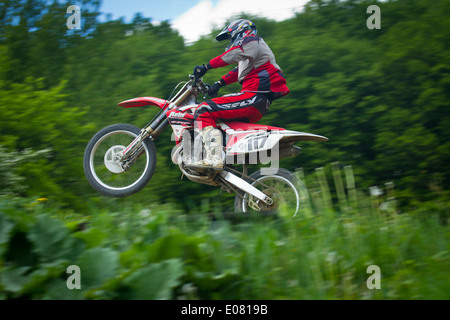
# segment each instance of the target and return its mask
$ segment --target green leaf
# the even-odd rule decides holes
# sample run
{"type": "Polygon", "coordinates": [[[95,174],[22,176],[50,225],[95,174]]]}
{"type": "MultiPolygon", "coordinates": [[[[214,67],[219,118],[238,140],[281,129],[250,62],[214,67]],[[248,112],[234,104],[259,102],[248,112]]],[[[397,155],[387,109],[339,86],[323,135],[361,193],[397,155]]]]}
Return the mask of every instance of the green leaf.
{"type": "Polygon", "coordinates": [[[106,238],[107,238],[108,234],[99,229],[95,228],[89,228],[89,229],[82,231],[77,232],[73,234],[74,237],[82,240],[86,243],[88,248],[91,248],[97,246],[101,246],[106,238]]]}
{"type": "MultiPolygon", "coordinates": [[[[67,264],[61,261],[39,265],[37,269],[30,271],[33,267],[21,267],[17,268],[13,267],[6,267],[1,274],[1,282],[5,289],[7,291],[15,293],[19,296],[25,294],[30,295],[34,295],[34,297],[39,298],[42,293],[46,291],[46,285],[49,280],[60,278],[66,271],[67,264]]],[[[67,289],[66,285],[63,287],[67,289]]]]}
{"type": "Polygon", "coordinates": [[[3,286],[6,291],[15,292],[20,292],[28,281],[29,281],[29,277],[26,276],[26,272],[31,268],[29,267],[22,267],[18,268],[6,268],[2,270],[1,277],[1,282],[3,286]]]}
{"type": "Polygon", "coordinates": [[[150,245],[143,245],[139,243],[132,245],[130,249],[120,254],[120,261],[123,266],[131,269],[136,267],[140,267],[146,265],[149,261],[150,249],[150,245]]]}
{"type": "Polygon", "coordinates": [[[240,279],[240,272],[238,268],[227,269],[222,272],[218,273],[210,272],[205,272],[199,271],[194,268],[190,266],[186,268],[189,274],[189,280],[195,284],[199,288],[206,291],[211,291],[215,290],[232,285],[232,284],[240,279]]]}
{"type": "Polygon", "coordinates": [[[164,260],[176,258],[181,258],[184,260],[190,260],[195,261],[200,259],[200,253],[198,249],[198,245],[203,242],[203,239],[194,237],[190,237],[180,233],[175,233],[177,234],[172,234],[162,237],[157,240],[152,244],[147,247],[149,254],[149,262],[158,262],[164,260]]]}
{"type": "Polygon", "coordinates": [[[8,242],[9,243],[11,230],[14,228],[14,224],[10,221],[0,212],[0,257],[1,259],[3,255],[6,250],[8,242]]]}
{"type": "Polygon", "coordinates": [[[48,282],[45,293],[41,297],[42,300],[80,300],[84,299],[82,290],[73,289],[73,290],[68,289],[67,286],[66,280],[60,279],[53,279],[48,282]]]}
{"type": "Polygon", "coordinates": [[[165,300],[173,298],[172,290],[178,285],[180,284],[180,279],[185,273],[181,259],[173,259],[153,264],[138,270],[126,278],[122,283],[129,288],[126,299],[143,300],[165,300]]]}
{"type": "Polygon", "coordinates": [[[35,250],[40,256],[41,261],[46,262],[50,262],[59,259],[74,261],[79,255],[83,245],[79,240],[70,237],[68,228],[59,220],[51,218],[46,215],[41,215],[37,217],[37,221],[35,225],[31,227],[28,237],[33,244],[35,250]]]}
{"type": "Polygon", "coordinates": [[[107,248],[95,248],[85,251],[80,257],[78,263],[81,273],[81,289],[89,289],[101,287],[107,279],[113,278],[117,275],[119,267],[119,256],[118,252],[107,248]]]}

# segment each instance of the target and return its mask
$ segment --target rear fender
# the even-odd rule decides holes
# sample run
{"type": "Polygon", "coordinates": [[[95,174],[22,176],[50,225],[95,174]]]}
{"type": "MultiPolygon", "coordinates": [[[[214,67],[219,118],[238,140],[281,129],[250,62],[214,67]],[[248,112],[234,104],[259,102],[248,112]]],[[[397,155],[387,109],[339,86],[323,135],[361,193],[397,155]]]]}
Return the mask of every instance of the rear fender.
{"type": "Polygon", "coordinates": [[[277,144],[290,145],[297,141],[317,141],[324,142],[328,141],[328,138],[318,135],[309,133],[286,130],[273,130],[269,131],[241,132],[231,135],[227,145],[227,154],[230,155],[244,154],[256,152],[267,151],[273,149],[277,144]]]}
{"type": "Polygon", "coordinates": [[[310,141],[327,142],[329,139],[326,137],[319,135],[303,132],[291,131],[288,130],[280,132],[280,142],[287,143],[289,143],[299,141],[310,141]]]}

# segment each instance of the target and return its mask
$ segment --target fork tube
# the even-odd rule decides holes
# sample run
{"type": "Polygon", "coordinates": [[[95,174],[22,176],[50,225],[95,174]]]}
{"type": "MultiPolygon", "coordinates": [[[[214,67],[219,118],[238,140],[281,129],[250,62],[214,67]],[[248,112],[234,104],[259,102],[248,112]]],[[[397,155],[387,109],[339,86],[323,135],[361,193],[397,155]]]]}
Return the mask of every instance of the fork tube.
{"type": "MultiPolygon", "coordinates": [[[[168,119],[166,116],[166,112],[165,112],[153,122],[157,125],[157,128],[151,132],[151,135],[152,139],[156,139],[169,125],[170,124],[168,119]],[[161,122],[157,122],[161,120],[163,119],[163,121],[161,122]]],[[[192,87],[188,87],[179,97],[177,96],[175,101],[171,103],[167,109],[167,110],[171,110],[181,105],[185,99],[187,99],[192,93],[192,87]]]]}
{"type": "Polygon", "coordinates": [[[135,138],[128,146],[123,153],[121,157],[122,161],[124,159],[126,159],[132,155],[138,148],[141,144],[144,139],[148,137],[148,132],[145,132],[145,130],[143,130],[140,135],[135,138]]]}
{"type": "Polygon", "coordinates": [[[135,138],[128,146],[123,153],[122,159],[126,159],[136,151],[141,145],[144,140],[148,137],[153,140],[156,136],[157,137],[164,128],[161,128],[163,124],[167,121],[168,122],[166,115],[164,111],[153,121],[142,130],[140,135],[135,138]],[[155,131],[157,133],[155,136],[155,131]],[[160,131],[157,130],[160,129],[160,131]]]}
{"type": "MultiPolygon", "coordinates": [[[[192,87],[189,87],[182,95],[175,100],[175,103],[174,101],[175,106],[179,106],[185,99],[189,97],[189,96],[192,92],[192,87]]],[[[170,109],[170,106],[169,107],[170,109]]]]}
{"type": "Polygon", "coordinates": [[[153,137],[154,135],[154,133],[161,124],[167,119],[165,111],[163,111],[158,117],[147,126],[143,129],[148,132],[149,135],[153,137]]]}
{"type": "Polygon", "coordinates": [[[151,135],[152,139],[156,139],[169,125],[170,124],[168,119],[166,118],[152,133],[151,135]]]}

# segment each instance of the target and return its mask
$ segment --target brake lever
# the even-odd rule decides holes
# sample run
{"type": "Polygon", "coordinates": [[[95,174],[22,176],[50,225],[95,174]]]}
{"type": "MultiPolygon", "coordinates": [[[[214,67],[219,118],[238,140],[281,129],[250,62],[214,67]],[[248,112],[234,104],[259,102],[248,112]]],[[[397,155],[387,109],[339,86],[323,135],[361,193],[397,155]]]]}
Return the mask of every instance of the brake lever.
{"type": "Polygon", "coordinates": [[[203,100],[206,100],[207,96],[206,98],[207,92],[209,92],[209,87],[206,83],[205,88],[206,89],[202,91],[203,96],[203,100]]]}
{"type": "Polygon", "coordinates": [[[202,80],[202,78],[199,78],[194,75],[189,75],[190,79],[193,81],[192,86],[198,88],[201,93],[203,94],[203,98],[206,99],[206,95],[209,91],[210,87],[211,86],[202,82],[200,86],[200,80],[202,80]]]}
{"type": "Polygon", "coordinates": [[[209,84],[205,84],[205,86],[204,99],[206,99],[206,94],[208,94],[210,90],[210,85],[209,84]]]}
{"type": "Polygon", "coordinates": [[[194,75],[189,75],[189,78],[193,81],[192,86],[195,87],[197,86],[198,78],[194,75]]]}

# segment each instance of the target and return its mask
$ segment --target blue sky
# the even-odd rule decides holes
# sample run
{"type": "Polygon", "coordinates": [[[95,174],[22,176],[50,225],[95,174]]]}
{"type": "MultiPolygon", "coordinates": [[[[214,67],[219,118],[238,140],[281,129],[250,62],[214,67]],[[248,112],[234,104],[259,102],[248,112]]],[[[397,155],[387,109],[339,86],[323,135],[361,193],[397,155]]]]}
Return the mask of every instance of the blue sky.
{"type": "Polygon", "coordinates": [[[296,12],[300,12],[307,0],[205,0],[103,0],[101,10],[104,15],[101,18],[102,21],[106,20],[106,14],[111,14],[111,19],[115,20],[125,16],[125,22],[130,22],[136,13],[141,12],[144,17],[151,18],[153,23],[169,20],[171,24],[185,39],[187,43],[197,41],[202,35],[209,34],[213,28],[223,28],[226,23],[230,21],[230,17],[234,17],[241,12],[249,13],[278,21],[284,20],[293,17],[296,12]]]}
{"type": "MultiPolygon", "coordinates": [[[[108,13],[112,14],[112,19],[117,19],[124,16],[129,23],[137,12],[142,12],[145,17],[149,17],[156,21],[172,20],[180,16],[189,9],[198,4],[202,0],[123,0],[103,0],[102,3],[101,10],[104,14],[108,13]]],[[[218,2],[215,0],[214,3],[218,2]]]]}

